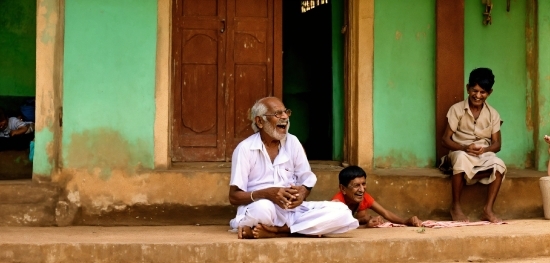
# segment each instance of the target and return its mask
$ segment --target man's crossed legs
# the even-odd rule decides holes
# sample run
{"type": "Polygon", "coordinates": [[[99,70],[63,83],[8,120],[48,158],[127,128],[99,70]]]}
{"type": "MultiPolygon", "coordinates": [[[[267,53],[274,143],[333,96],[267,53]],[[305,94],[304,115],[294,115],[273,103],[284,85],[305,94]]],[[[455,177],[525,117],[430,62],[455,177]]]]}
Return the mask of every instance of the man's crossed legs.
{"type": "Polygon", "coordinates": [[[334,234],[346,232],[359,226],[358,221],[353,217],[351,212],[345,204],[337,202],[321,201],[323,202],[305,202],[293,211],[289,211],[276,206],[269,200],[262,199],[248,205],[244,217],[238,223],[238,238],[242,239],[259,238],[270,238],[294,236],[320,237],[325,234],[334,234]]]}

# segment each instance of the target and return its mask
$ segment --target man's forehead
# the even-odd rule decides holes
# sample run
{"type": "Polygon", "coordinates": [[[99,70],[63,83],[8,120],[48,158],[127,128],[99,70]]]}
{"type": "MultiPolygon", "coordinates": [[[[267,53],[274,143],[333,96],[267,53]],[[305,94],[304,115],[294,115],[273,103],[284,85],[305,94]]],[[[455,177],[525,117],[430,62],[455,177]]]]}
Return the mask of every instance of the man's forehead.
{"type": "Polygon", "coordinates": [[[267,98],[262,101],[267,108],[276,110],[279,109],[284,109],[285,107],[283,103],[277,98],[273,97],[269,97],[271,98],[267,98]]]}
{"type": "Polygon", "coordinates": [[[361,183],[366,182],[366,179],[363,177],[358,177],[354,178],[351,182],[350,180],[350,184],[357,183],[361,183]]]}

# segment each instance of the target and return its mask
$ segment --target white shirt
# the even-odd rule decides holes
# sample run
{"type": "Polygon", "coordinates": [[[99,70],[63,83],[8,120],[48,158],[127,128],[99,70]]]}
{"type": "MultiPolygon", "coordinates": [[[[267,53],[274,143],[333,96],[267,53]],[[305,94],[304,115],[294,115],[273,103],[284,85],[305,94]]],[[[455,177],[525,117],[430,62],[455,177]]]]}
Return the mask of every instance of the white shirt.
{"type": "Polygon", "coordinates": [[[8,124],[7,126],[4,130],[0,131],[0,137],[10,137],[10,133],[11,131],[19,129],[21,127],[26,125],[26,123],[19,119],[15,117],[11,117],[8,120],[8,124]]]}
{"type": "Polygon", "coordinates": [[[310,166],[303,148],[296,136],[287,133],[286,139],[281,142],[281,147],[278,154],[272,164],[270,158],[261,139],[259,131],[241,142],[233,152],[232,161],[230,185],[233,185],[244,191],[254,191],[271,187],[289,187],[292,185],[304,185],[308,187],[313,187],[317,180],[316,176],[311,170],[310,166]]]}

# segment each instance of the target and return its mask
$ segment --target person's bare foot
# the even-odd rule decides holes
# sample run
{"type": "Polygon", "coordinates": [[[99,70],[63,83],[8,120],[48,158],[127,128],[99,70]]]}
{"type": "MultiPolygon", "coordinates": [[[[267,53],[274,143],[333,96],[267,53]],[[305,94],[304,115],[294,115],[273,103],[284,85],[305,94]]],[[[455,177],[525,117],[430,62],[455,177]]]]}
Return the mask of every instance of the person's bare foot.
{"type": "Polygon", "coordinates": [[[545,134],[544,139],[546,142],[546,143],[550,144],[550,136],[546,135],[545,134]]]}
{"type": "Polygon", "coordinates": [[[469,222],[469,221],[468,217],[465,216],[460,207],[452,207],[450,211],[452,218],[453,221],[462,222],[469,222]]]}
{"type": "Polygon", "coordinates": [[[481,219],[481,220],[488,221],[492,223],[500,223],[503,221],[497,217],[496,216],[492,211],[484,211],[482,216],[481,219]]]}
{"type": "Polygon", "coordinates": [[[286,237],[290,236],[290,232],[287,233],[283,232],[276,232],[278,231],[277,227],[273,226],[268,226],[260,224],[257,224],[252,231],[254,238],[258,239],[265,238],[271,238],[286,237]]]}
{"type": "Polygon", "coordinates": [[[253,231],[251,227],[248,226],[238,227],[238,238],[241,239],[253,239],[254,237],[253,235],[253,231]]]}

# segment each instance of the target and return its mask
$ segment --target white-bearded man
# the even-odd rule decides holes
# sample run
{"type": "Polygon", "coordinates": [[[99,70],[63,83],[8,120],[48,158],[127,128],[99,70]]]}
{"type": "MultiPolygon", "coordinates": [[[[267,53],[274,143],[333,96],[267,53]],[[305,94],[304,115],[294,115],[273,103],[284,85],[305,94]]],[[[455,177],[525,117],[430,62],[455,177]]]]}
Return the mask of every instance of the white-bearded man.
{"type": "Polygon", "coordinates": [[[283,237],[296,235],[315,236],[342,233],[358,227],[359,223],[352,215],[348,207],[342,203],[326,201],[314,202],[304,201],[317,180],[311,169],[303,148],[297,137],[288,133],[290,112],[277,97],[266,97],[257,101],[252,108],[250,117],[255,133],[240,143],[233,152],[229,196],[230,204],[239,206],[236,217],[230,221],[230,226],[238,231],[238,239],[283,237]]]}

